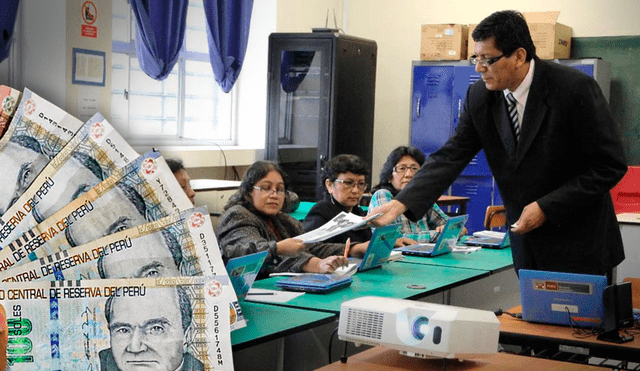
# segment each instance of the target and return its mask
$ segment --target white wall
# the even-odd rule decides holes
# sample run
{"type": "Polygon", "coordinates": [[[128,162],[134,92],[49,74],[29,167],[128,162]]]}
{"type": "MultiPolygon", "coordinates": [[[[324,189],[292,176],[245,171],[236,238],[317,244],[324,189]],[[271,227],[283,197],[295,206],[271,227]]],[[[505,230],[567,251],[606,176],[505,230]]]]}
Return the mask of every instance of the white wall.
{"type": "Polygon", "coordinates": [[[268,49],[268,36],[276,30],[276,0],[259,0],[254,2],[248,45],[242,69],[236,88],[239,94],[238,125],[243,129],[238,132],[238,145],[247,148],[264,148],[266,133],[267,91],[268,49]]]}
{"type": "Polygon", "coordinates": [[[66,59],[66,43],[65,39],[66,33],[66,0],[24,0],[20,2],[22,19],[21,60],[21,76],[22,80],[20,86],[11,86],[21,90],[28,88],[52,103],[59,107],[64,108],[66,103],[65,79],[66,59]]]}

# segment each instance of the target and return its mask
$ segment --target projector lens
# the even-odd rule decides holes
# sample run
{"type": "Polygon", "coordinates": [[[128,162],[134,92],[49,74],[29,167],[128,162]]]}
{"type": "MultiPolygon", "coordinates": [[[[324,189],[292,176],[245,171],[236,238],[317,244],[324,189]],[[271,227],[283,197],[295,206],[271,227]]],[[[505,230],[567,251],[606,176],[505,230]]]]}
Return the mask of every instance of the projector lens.
{"type": "Polygon", "coordinates": [[[422,340],[428,331],[429,329],[429,319],[425,317],[417,317],[413,322],[411,330],[413,337],[419,340],[422,340]]]}

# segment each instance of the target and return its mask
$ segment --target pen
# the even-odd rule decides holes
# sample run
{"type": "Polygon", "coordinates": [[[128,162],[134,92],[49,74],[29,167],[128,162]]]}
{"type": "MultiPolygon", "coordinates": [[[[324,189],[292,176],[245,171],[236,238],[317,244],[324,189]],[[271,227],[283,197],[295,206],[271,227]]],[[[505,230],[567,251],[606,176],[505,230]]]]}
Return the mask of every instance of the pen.
{"type": "Polygon", "coordinates": [[[350,248],[350,238],[348,238],[346,242],[346,246],[344,252],[344,258],[347,259],[348,257],[349,252],[350,248]]]}
{"type": "Polygon", "coordinates": [[[248,293],[246,294],[247,296],[252,295],[275,295],[275,293],[271,292],[266,292],[262,293],[248,293]]]}

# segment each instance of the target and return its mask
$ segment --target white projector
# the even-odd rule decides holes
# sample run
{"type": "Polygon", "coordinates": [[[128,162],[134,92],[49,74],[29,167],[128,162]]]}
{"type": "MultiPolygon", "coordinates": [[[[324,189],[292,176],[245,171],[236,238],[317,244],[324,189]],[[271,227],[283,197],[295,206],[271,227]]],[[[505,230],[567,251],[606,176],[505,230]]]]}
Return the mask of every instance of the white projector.
{"type": "Polygon", "coordinates": [[[368,296],[343,302],[341,306],[338,335],[341,340],[376,346],[380,345],[399,350],[400,354],[423,358],[470,358],[487,357],[497,352],[500,323],[493,312],[466,308],[407,300],[368,296]]]}

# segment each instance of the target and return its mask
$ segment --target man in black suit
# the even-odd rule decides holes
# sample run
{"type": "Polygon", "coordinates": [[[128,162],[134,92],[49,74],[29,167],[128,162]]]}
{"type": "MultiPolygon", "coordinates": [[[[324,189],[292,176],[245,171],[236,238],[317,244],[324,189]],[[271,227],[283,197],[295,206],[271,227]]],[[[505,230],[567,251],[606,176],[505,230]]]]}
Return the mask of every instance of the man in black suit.
{"type": "Polygon", "coordinates": [[[479,150],[483,149],[505,204],[510,231],[515,270],[528,269],[606,275],[624,259],[622,241],[609,192],[625,174],[627,168],[619,134],[606,100],[596,82],[581,72],[537,57],[528,27],[522,14],[514,11],[502,11],[491,14],[474,29],[475,55],[470,58],[483,78],[469,88],[456,132],[440,150],[432,154],[410,183],[393,201],[376,210],[386,213],[373,222],[377,225],[387,224],[403,213],[414,220],[422,216],[439,196],[448,188],[479,150]],[[516,101],[518,128],[514,129],[507,101],[507,93],[512,93],[516,101]]]}

